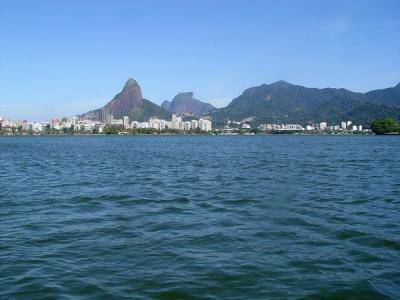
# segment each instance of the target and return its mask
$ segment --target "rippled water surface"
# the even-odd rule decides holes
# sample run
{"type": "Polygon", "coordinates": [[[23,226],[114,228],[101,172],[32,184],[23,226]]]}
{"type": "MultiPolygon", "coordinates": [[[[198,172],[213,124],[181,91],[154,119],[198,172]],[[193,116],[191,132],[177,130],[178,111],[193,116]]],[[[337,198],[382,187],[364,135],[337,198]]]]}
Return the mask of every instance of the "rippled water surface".
{"type": "Polygon", "coordinates": [[[0,137],[0,299],[275,299],[400,299],[400,137],[255,136],[218,137],[141,136],[131,137],[0,137]]]}

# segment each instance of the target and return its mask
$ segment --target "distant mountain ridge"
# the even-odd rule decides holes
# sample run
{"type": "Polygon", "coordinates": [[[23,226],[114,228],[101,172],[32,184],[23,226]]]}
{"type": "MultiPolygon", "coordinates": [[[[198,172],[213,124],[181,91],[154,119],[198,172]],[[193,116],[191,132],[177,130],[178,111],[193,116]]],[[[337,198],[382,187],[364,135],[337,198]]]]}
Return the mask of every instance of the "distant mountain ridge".
{"type": "Polygon", "coordinates": [[[210,111],[215,109],[215,107],[209,103],[205,103],[199,100],[194,98],[194,92],[181,92],[174,97],[172,101],[164,101],[161,105],[161,107],[170,112],[175,113],[192,113],[198,116],[202,115],[210,111]]]}
{"type": "MultiPolygon", "coordinates": [[[[121,91],[103,107],[107,115],[111,114],[116,118],[129,115],[130,120],[145,121],[154,116],[165,119],[171,119],[171,112],[181,113],[186,112],[193,113],[198,116],[205,114],[210,115],[216,127],[222,126],[226,120],[239,121],[250,118],[254,126],[263,123],[296,123],[303,124],[326,121],[330,124],[338,124],[342,121],[350,120],[357,124],[368,126],[377,118],[390,117],[400,121],[400,84],[390,88],[375,90],[365,93],[357,93],[341,88],[310,88],[281,81],[270,84],[264,84],[246,89],[241,95],[231,101],[226,107],[218,109],[211,105],[195,99],[192,92],[180,93],[174,97],[172,101],[164,101],[162,107],[144,98],[139,84],[133,79],[129,79],[121,91]]],[[[87,112],[79,117],[95,120],[99,119],[101,108],[87,112]]]]}
{"type": "MultiPolygon", "coordinates": [[[[116,118],[120,118],[124,116],[129,116],[130,120],[143,121],[147,121],[151,117],[156,116],[162,118],[171,118],[171,113],[165,110],[158,105],[144,98],[143,98],[140,86],[135,79],[129,79],[124,86],[121,92],[117,94],[114,98],[103,107],[107,115],[112,115],[116,118]]],[[[99,119],[100,111],[102,107],[79,116],[82,118],[99,119]]]]}
{"type": "Polygon", "coordinates": [[[221,124],[226,120],[240,120],[253,117],[254,123],[258,124],[263,123],[296,123],[305,124],[309,122],[319,122],[326,121],[331,124],[335,124],[345,120],[351,120],[357,124],[368,125],[377,118],[386,117],[392,117],[396,119],[400,119],[400,109],[396,105],[400,99],[397,95],[399,85],[394,88],[382,90],[373,91],[366,93],[356,93],[345,89],[325,88],[321,89],[315,88],[309,88],[298,85],[294,85],[284,81],[280,81],[270,84],[265,84],[247,89],[238,97],[232,100],[230,104],[225,107],[212,112],[211,115],[213,119],[217,124],[221,124]]]}
{"type": "Polygon", "coordinates": [[[381,104],[392,107],[400,107],[400,82],[397,86],[390,88],[375,90],[368,92],[365,94],[368,100],[375,103],[380,104],[381,104]]]}

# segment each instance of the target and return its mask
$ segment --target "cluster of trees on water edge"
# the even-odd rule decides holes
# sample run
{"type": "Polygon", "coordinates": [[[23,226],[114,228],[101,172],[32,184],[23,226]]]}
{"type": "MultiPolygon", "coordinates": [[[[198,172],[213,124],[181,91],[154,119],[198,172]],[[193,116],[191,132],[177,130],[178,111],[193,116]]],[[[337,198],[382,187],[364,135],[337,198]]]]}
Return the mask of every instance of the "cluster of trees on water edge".
{"type": "Polygon", "coordinates": [[[389,118],[384,118],[382,119],[378,119],[374,121],[371,125],[371,128],[374,133],[378,135],[387,134],[400,134],[400,123],[398,123],[395,119],[389,118]]]}

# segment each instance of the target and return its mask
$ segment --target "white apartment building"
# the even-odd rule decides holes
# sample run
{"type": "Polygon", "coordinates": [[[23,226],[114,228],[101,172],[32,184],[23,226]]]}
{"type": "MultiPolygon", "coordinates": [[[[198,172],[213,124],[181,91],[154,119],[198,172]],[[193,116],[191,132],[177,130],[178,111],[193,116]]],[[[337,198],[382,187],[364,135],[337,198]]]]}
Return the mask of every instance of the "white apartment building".
{"type": "Polygon", "coordinates": [[[182,130],[188,131],[191,130],[191,122],[182,122],[182,130]]]}
{"type": "Polygon", "coordinates": [[[124,116],[123,119],[123,124],[124,128],[129,128],[129,117],[128,116],[124,116]]]}
{"type": "Polygon", "coordinates": [[[199,127],[198,122],[197,120],[191,120],[191,128],[194,129],[198,128],[199,127]]]}
{"type": "Polygon", "coordinates": [[[141,123],[137,121],[132,121],[131,126],[131,128],[141,128],[141,123]]]}
{"type": "Polygon", "coordinates": [[[43,125],[40,123],[32,123],[32,127],[31,128],[34,132],[39,133],[37,132],[42,132],[43,130],[43,125]]]}
{"type": "Polygon", "coordinates": [[[150,118],[149,121],[149,127],[154,129],[159,130],[161,129],[161,124],[160,119],[156,118],[150,118]]]}
{"type": "Polygon", "coordinates": [[[200,128],[200,130],[205,131],[211,131],[212,129],[212,125],[211,121],[204,119],[201,118],[198,123],[198,128],[200,128]]]}

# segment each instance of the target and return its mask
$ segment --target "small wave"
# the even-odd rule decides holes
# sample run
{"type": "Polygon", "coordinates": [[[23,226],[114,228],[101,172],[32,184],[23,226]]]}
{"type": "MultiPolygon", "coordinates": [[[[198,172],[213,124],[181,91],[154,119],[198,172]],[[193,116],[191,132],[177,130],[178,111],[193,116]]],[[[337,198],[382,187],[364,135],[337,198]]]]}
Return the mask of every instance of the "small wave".
{"type": "Polygon", "coordinates": [[[231,199],[229,200],[225,200],[224,203],[230,205],[244,205],[255,204],[259,202],[253,199],[231,199]]]}
{"type": "Polygon", "coordinates": [[[362,237],[367,235],[366,233],[356,230],[346,229],[348,230],[342,230],[336,233],[337,238],[340,240],[344,240],[351,239],[357,237],[362,237]]]}
{"type": "Polygon", "coordinates": [[[329,287],[323,288],[322,292],[312,294],[309,296],[302,298],[305,299],[314,299],[329,300],[352,299],[374,300],[381,299],[389,299],[391,298],[376,289],[366,280],[352,284],[353,285],[349,284],[343,287],[343,284],[337,284],[337,287],[329,287]]]}
{"type": "Polygon", "coordinates": [[[362,245],[368,246],[374,248],[390,248],[394,250],[400,251],[400,241],[385,238],[370,236],[364,236],[364,237],[356,239],[355,242],[362,245]]]}

